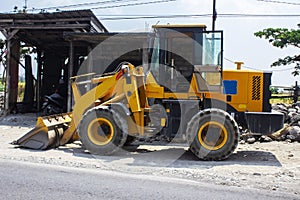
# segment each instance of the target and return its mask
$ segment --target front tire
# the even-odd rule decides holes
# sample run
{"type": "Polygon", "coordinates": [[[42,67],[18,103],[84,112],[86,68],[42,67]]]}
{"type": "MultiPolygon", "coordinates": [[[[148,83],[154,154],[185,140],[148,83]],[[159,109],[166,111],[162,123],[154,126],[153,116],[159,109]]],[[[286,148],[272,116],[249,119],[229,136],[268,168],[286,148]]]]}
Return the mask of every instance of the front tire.
{"type": "Polygon", "coordinates": [[[86,112],[81,121],[79,127],[78,132],[80,139],[84,146],[90,153],[98,155],[110,155],[119,150],[124,144],[127,138],[127,130],[128,130],[126,121],[115,111],[106,107],[95,107],[86,112]]]}
{"type": "Polygon", "coordinates": [[[190,150],[199,158],[203,160],[223,160],[229,157],[233,152],[236,148],[238,143],[239,137],[239,132],[238,127],[234,119],[226,112],[222,110],[218,109],[206,109],[196,114],[190,121],[187,128],[187,138],[190,145],[190,150]]]}

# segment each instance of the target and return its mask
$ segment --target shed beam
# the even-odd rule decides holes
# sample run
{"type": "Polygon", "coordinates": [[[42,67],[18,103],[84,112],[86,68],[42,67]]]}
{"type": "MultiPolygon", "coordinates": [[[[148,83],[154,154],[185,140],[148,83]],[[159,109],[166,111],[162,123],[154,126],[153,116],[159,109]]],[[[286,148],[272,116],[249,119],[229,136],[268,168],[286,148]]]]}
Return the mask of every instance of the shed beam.
{"type": "Polygon", "coordinates": [[[38,25],[40,26],[35,25],[31,26],[27,25],[10,25],[9,27],[13,29],[27,29],[34,30],[34,29],[38,30],[42,30],[47,29],[45,30],[54,29],[62,29],[66,30],[67,29],[71,29],[86,28],[90,26],[90,24],[53,24],[49,25],[38,25]]]}
{"type": "Polygon", "coordinates": [[[37,81],[36,94],[37,110],[40,111],[41,107],[41,82],[42,66],[42,61],[41,54],[42,54],[39,48],[37,51],[37,81]]]}
{"type": "Polygon", "coordinates": [[[6,38],[7,40],[11,40],[19,31],[19,29],[16,29],[10,32],[9,33],[6,38]]]}
{"type": "Polygon", "coordinates": [[[1,29],[1,32],[6,39],[8,36],[7,30],[3,29],[1,29]]]}
{"type": "MultiPolygon", "coordinates": [[[[55,19],[30,19],[32,20],[24,19],[20,19],[22,20],[17,19],[13,21],[15,23],[13,24],[22,23],[20,24],[27,23],[44,23],[51,22],[49,23],[56,22],[72,22],[83,21],[87,21],[87,22],[91,21],[91,18],[87,17],[83,18],[71,18],[55,19]]],[[[7,20],[7,22],[13,22],[8,20],[7,20]]],[[[0,21],[1,23],[1,19],[0,21]]],[[[5,20],[4,22],[6,22],[5,20]]]]}
{"type": "Polygon", "coordinates": [[[70,79],[73,75],[74,65],[74,46],[72,41],[70,41],[69,58],[69,62],[68,79],[68,92],[67,99],[68,97],[67,102],[68,102],[67,107],[67,111],[70,112],[72,107],[72,80],[70,79]]]}

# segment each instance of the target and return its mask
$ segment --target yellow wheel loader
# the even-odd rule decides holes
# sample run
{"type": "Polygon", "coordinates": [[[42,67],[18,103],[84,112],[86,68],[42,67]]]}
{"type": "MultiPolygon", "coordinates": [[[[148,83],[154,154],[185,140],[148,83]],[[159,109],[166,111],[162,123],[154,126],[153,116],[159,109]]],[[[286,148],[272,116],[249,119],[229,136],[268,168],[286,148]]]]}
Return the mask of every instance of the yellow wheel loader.
{"type": "Polygon", "coordinates": [[[204,160],[224,160],[236,149],[239,138],[239,131],[238,124],[256,133],[268,134],[283,127],[283,116],[272,112],[269,102],[270,94],[269,90],[271,74],[266,72],[241,70],[239,66],[237,70],[222,70],[223,36],[222,31],[206,31],[205,25],[155,25],[150,52],[151,62],[145,66],[135,66],[126,62],[121,63],[114,72],[103,74],[85,81],[75,81],[80,77],[72,77],[72,87],[75,103],[72,112],[64,114],[39,118],[34,129],[19,139],[12,143],[26,148],[45,149],[58,146],[79,138],[85,148],[92,154],[105,155],[110,155],[134,139],[149,138],[160,136],[165,137],[172,141],[178,141],[185,142],[197,157],[204,160]],[[87,84],[93,84],[93,88],[86,92],[80,91],[80,85],[87,84]]]}

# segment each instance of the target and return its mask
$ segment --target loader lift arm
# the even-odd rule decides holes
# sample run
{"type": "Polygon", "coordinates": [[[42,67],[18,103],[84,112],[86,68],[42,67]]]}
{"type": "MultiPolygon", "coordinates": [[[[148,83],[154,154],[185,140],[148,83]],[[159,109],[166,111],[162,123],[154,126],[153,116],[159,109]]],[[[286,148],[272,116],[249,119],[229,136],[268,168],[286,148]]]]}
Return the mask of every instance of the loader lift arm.
{"type": "MultiPolygon", "coordinates": [[[[72,138],[79,139],[76,133],[77,127],[83,115],[88,108],[94,107],[95,101],[105,97],[106,96],[111,96],[114,88],[116,85],[117,79],[122,76],[121,71],[110,75],[92,79],[88,83],[99,84],[89,91],[82,95],[77,84],[81,84],[75,81],[78,77],[72,77],[72,86],[74,97],[75,102],[74,107],[72,113],[66,113],[55,115],[43,117],[39,117],[37,121],[36,127],[23,136],[17,140],[12,142],[11,144],[16,145],[27,148],[36,149],[45,149],[57,147],[68,143],[72,138]]],[[[113,97],[110,101],[111,102],[115,101],[113,97]]],[[[121,98],[118,96],[114,98],[121,98]]]]}

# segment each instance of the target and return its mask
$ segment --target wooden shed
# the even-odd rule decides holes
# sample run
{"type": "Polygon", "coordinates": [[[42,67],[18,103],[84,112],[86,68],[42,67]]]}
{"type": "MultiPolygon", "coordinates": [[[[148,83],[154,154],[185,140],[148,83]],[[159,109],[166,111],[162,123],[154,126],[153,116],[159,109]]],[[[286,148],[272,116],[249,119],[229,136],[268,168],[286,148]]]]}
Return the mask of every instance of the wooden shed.
{"type": "Polygon", "coordinates": [[[72,76],[74,67],[79,64],[79,55],[86,55],[85,49],[73,47],[72,42],[65,40],[64,33],[107,33],[107,30],[96,17],[91,10],[79,10],[77,11],[66,11],[50,13],[42,13],[34,14],[24,13],[8,14],[0,13],[0,30],[6,39],[7,53],[6,76],[5,80],[6,84],[5,93],[5,113],[12,112],[17,109],[17,102],[19,75],[19,65],[25,68],[26,82],[25,91],[29,92],[25,96],[23,104],[28,104],[27,109],[29,112],[35,101],[35,108],[40,109],[41,105],[41,96],[50,94],[55,86],[64,75],[67,81],[72,76]],[[37,69],[32,71],[31,65],[30,57],[25,57],[25,66],[20,61],[20,46],[32,47],[37,55],[36,63],[37,69]],[[36,71],[35,79],[31,72],[36,71]]]}

